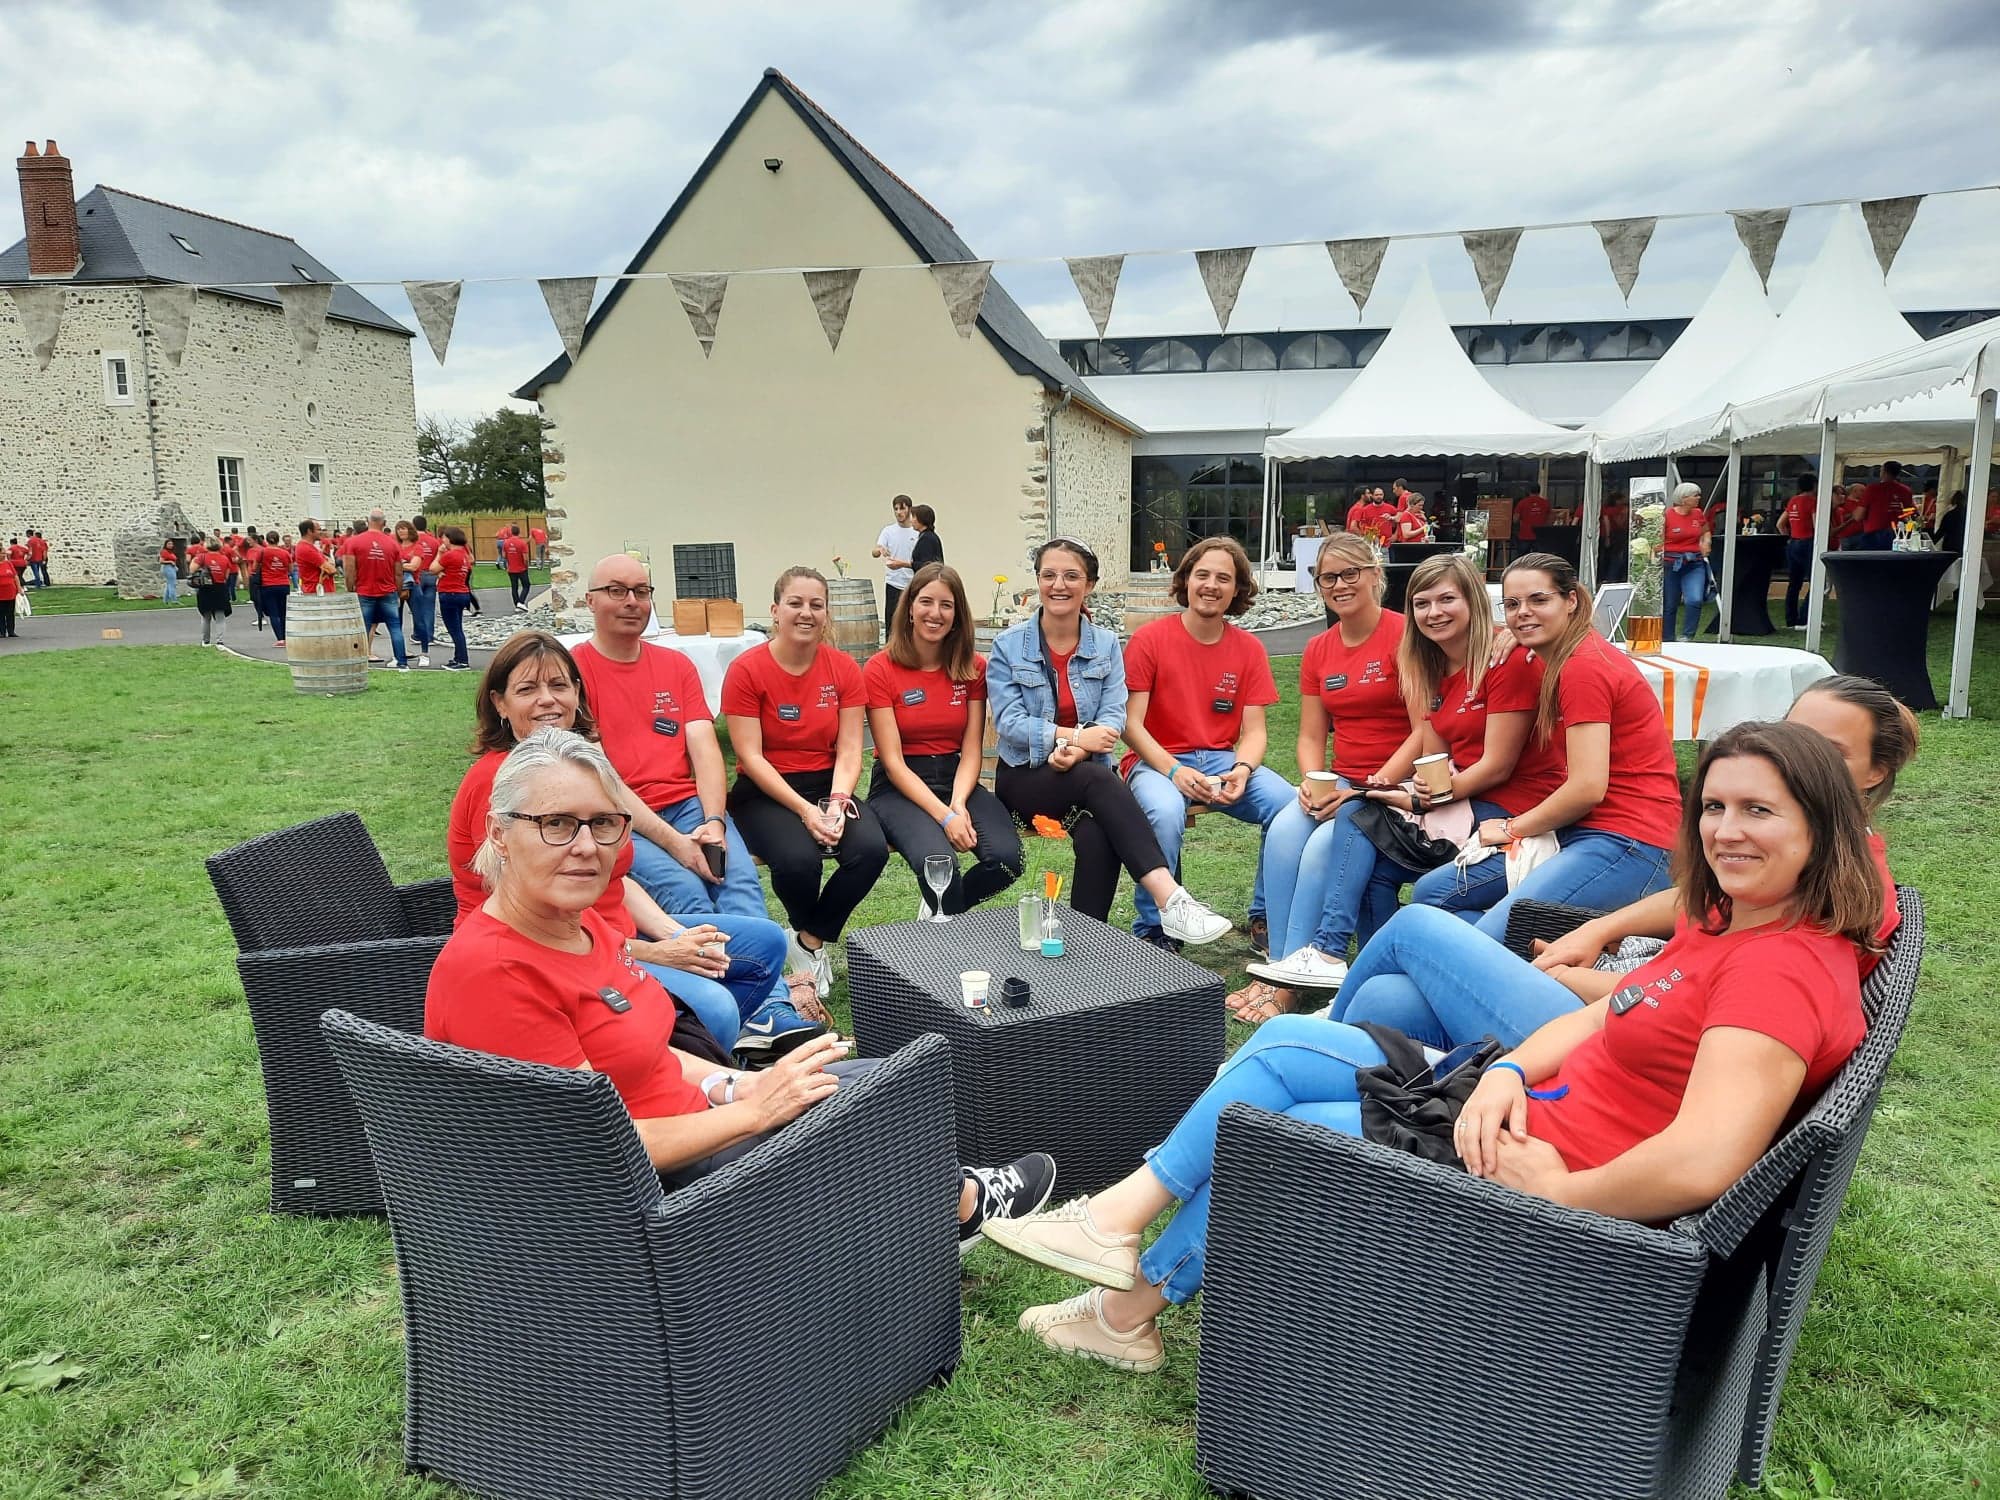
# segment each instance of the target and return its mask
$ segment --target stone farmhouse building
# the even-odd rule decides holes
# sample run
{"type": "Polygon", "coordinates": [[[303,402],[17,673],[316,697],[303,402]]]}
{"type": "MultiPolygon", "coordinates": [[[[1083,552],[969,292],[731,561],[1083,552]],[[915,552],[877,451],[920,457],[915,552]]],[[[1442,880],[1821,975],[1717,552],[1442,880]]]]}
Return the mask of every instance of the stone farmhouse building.
{"type": "Polygon", "coordinates": [[[101,582],[114,576],[114,536],[174,524],[174,508],[199,528],[246,524],[291,533],[303,517],[342,521],[377,506],[414,510],[418,493],[411,332],[349,287],[334,289],[316,356],[302,357],[272,289],[242,284],[334,280],[336,274],[290,238],[100,185],[77,200],[70,163],[51,142],[40,152],[31,141],[17,163],[26,237],[0,255],[0,286],[59,283],[68,291],[59,336],[48,368],[39,370],[11,298],[0,294],[0,539],[36,526],[51,542],[51,572],[57,582],[101,582]],[[187,348],[178,366],[161,356],[138,287],[175,283],[201,286],[187,348]]]}
{"type": "Polygon", "coordinates": [[[618,281],[589,320],[577,360],[563,355],[516,391],[552,421],[546,460],[557,607],[575,620],[588,565],[613,550],[643,550],[660,587],[682,597],[737,596],[758,620],[777,574],[794,563],[831,571],[836,552],[880,593],[882,568],[867,556],[898,492],[935,507],[947,559],[964,576],[976,613],[986,614],[1002,573],[1010,594],[1028,586],[1027,550],[1057,531],[1086,539],[1106,562],[1108,587],[1121,589],[1130,546],[1132,425],[1094,397],[997,281],[989,285],[975,331],[960,337],[927,265],[978,258],[934,207],[784,76],[770,69],[632,260],[629,272],[737,271],[761,267],[882,267],[861,274],[837,349],[832,349],[800,275],[732,277],[710,354],[706,354],[670,281],[618,281]]]}

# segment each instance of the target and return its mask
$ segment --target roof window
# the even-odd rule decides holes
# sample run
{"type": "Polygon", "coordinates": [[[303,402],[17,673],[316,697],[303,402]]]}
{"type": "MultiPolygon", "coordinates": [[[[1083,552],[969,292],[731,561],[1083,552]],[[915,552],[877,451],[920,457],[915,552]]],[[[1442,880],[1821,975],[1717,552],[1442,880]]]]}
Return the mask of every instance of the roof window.
{"type": "Polygon", "coordinates": [[[311,282],[317,280],[312,272],[306,268],[295,263],[292,268],[302,281],[311,282]]]}
{"type": "Polygon", "coordinates": [[[199,256],[201,252],[188,240],[180,234],[170,234],[170,238],[185,252],[191,255],[199,256]]]}

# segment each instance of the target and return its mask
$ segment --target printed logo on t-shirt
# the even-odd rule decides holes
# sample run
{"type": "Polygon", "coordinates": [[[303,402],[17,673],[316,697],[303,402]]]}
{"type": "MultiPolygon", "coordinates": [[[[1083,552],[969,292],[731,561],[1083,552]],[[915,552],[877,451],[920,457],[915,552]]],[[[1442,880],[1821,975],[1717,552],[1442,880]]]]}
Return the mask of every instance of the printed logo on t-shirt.
{"type": "Polygon", "coordinates": [[[798,705],[786,704],[777,705],[776,713],[779,719],[786,722],[798,722],[802,717],[802,710],[798,705]]]}
{"type": "Polygon", "coordinates": [[[680,725],[678,721],[668,717],[655,717],[652,722],[652,726],[655,733],[670,737],[677,736],[680,731],[680,725]]]}
{"type": "Polygon", "coordinates": [[[1669,993],[1676,983],[1683,980],[1684,975],[1676,968],[1664,976],[1642,985],[1629,985],[1610,996],[1610,1010],[1613,1015],[1622,1016],[1642,1003],[1655,1010],[1659,1009],[1660,999],[1647,990],[1656,990],[1662,995],[1669,993]]]}
{"type": "Polygon", "coordinates": [[[1223,671],[1212,689],[1211,711],[1225,715],[1233,712],[1236,705],[1235,695],[1241,686],[1238,674],[1233,671],[1223,671]]]}
{"type": "Polygon", "coordinates": [[[838,707],[840,695],[838,685],[830,683],[824,683],[819,686],[819,697],[817,707],[821,708],[838,707]]]}
{"type": "Polygon", "coordinates": [[[953,682],[949,703],[949,707],[954,708],[964,707],[968,701],[969,685],[964,682],[953,682]]]}
{"type": "Polygon", "coordinates": [[[1380,658],[1369,661],[1364,667],[1357,686],[1363,686],[1388,680],[1384,661],[1380,658]]]}
{"type": "Polygon", "coordinates": [[[679,707],[676,697],[669,689],[661,688],[654,691],[652,711],[654,715],[679,713],[679,707]]]}
{"type": "Polygon", "coordinates": [[[927,694],[924,688],[913,688],[904,691],[901,696],[901,702],[906,706],[917,706],[927,702],[927,694]]]}

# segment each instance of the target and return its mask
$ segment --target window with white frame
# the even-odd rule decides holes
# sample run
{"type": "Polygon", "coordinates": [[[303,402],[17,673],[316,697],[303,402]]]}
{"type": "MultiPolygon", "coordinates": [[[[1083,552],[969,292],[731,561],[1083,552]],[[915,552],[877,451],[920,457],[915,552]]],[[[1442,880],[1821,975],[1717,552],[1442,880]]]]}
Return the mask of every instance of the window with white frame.
{"type": "Polygon", "coordinates": [[[243,461],[240,457],[217,456],[218,489],[222,523],[226,525],[241,525],[245,520],[242,469],[243,461]]]}
{"type": "Polygon", "coordinates": [[[103,358],[104,400],[111,405],[132,405],[134,401],[129,354],[125,351],[105,351],[103,358]]]}
{"type": "Polygon", "coordinates": [[[315,519],[325,519],[327,515],[325,507],[327,480],[327,465],[320,461],[309,461],[306,465],[306,514],[315,519]]]}

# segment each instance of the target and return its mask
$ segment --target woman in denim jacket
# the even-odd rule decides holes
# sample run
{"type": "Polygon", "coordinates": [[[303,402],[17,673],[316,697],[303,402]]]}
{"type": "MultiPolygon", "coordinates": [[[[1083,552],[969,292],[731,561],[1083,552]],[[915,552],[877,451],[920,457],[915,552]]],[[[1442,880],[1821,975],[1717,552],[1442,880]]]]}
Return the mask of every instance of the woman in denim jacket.
{"type": "Polygon", "coordinates": [[[1070,905],[1101,921],[1110,911],[1121,863],[1158,904],[1165,936],[1175,943],[1210,943],[1232,929],[1230,923],[1190,895],[1175,879],[1138,803],[1117,773],[1111,754],[1125,723],[1127,688],[1117,636],[1087,619],[1084,606],[1099,577],[1099,559],[1082,543],[1058,537],[1037,548],[1034,560],[1041,605],[1035,617],[998,635],[988,661],[988,700],[998,739],[997,796],[1023,824],[1041,816],[1068,823],[1075,856],[1070,905]]]}

